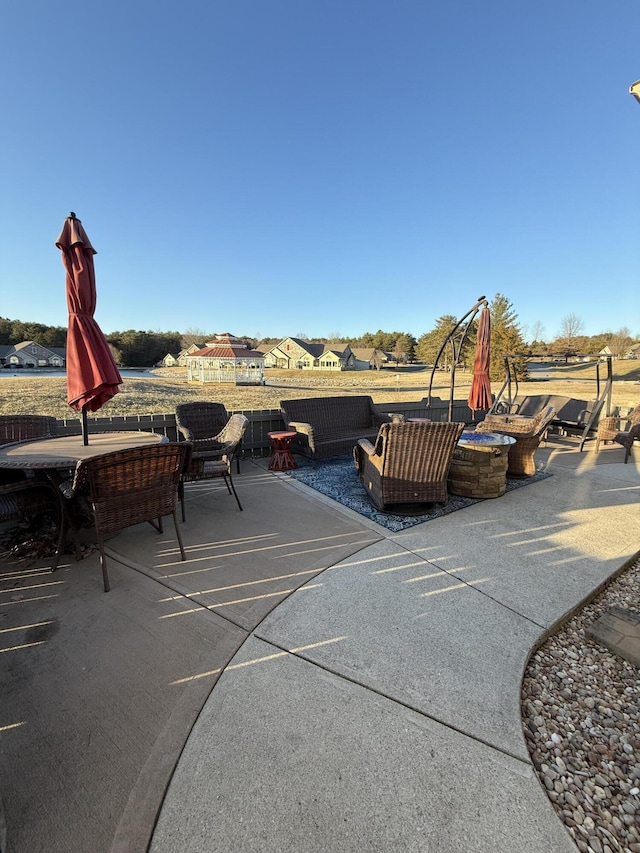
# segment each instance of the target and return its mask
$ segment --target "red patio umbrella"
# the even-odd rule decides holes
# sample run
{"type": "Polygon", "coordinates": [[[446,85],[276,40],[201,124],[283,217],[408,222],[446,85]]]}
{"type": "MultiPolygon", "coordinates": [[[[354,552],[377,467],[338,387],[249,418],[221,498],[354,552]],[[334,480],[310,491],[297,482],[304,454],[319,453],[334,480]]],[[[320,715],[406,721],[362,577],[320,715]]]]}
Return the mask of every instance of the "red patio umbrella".
{"type": "Polygon", "coordinates": [[[98,410],[118,392],[122,380],[107,342],[94,317],[96,305],[96,292],[93,254],[96,254],[79,219],[71,211],[55,244],[62,251],[62,261],[66,271],[66,293],[69,316],[66,349],[67,393],[68,404],[74,409],[82,413],[82,428],[84,444],[88,444],[86,424],[86,412],[98,410]]]}
{"type": "Polygon", "coordinates": [[[481,311],[478,326],[476,348],[475,352],[473,377],[468,399],[468,405],[473,412],[480,409],[488,409],[492,406],[491,387],[489,376],[490,352],[490,313],[486,304],[481,311]]]}

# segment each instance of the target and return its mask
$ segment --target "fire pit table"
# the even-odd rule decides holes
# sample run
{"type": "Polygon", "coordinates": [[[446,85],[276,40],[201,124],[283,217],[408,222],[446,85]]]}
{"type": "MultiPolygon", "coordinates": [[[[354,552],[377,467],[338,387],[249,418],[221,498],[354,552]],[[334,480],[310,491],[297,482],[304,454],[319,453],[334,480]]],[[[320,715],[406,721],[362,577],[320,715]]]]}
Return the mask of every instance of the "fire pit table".
{"type": "Polygon", "coordinates": [[[506,477],[509,447],[516,442],[513,437],[494,433],[479,433],[472,431],[463,431],[451,460],[447,484],[448,490],[451,494],[477,498],[495,498],[503,495],[506,490],[506,477]]]}

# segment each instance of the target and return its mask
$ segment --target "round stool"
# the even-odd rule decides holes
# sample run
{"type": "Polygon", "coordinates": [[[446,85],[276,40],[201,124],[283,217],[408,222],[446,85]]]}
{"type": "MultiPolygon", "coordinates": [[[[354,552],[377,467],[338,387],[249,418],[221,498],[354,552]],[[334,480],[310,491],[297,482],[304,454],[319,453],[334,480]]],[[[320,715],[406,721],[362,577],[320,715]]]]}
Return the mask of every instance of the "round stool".
{"type": "Polygon", "coordinates": [[[272,448],[272,454],[268,466],[269,470],[284,471],[294,469],[298,467],[291,453],[291,444],[296,435],[296,431],[274,431],[267,434],[271,442],[272,448]]]}

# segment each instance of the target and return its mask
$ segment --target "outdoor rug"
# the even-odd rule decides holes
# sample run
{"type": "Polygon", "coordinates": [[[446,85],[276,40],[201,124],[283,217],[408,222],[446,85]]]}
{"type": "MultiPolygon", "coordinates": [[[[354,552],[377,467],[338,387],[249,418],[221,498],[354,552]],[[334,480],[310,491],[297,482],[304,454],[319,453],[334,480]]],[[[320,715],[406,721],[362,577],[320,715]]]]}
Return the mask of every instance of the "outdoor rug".
{"type": "MultiPolygon", "coordinates": [[[[444,516],[477,503],[482,499],[450,495],[446,506],[424,504],[424,510],[419,514],[404,515],[381,512],[374,506],[360,482],[351,456],[341,456],[315,462],[306,459],[300,460],[298,468],[287,472],[294,479],[327,496],[393,532],[397,532],[421,523],[444,516]]],[[[525,479],[507,478],[507,492],[523,487],[551,476],[545,472],[539,472],[525,479]]]]}

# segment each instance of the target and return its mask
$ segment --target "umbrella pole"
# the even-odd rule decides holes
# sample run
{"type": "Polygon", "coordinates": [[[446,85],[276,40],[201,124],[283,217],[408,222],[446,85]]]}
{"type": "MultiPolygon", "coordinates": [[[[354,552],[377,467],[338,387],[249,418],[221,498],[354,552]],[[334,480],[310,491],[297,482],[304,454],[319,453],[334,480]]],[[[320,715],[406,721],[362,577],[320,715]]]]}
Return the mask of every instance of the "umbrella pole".
{"type": "Polygon", "coordinates": [[[86,408],[82,406],[81,413],[81,425],[83,441],[83,446],[88,446],[88,440],[87,419],[86,408]]]}

